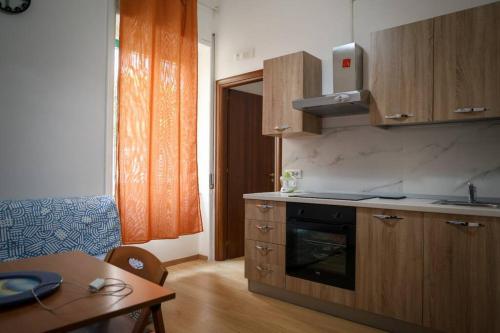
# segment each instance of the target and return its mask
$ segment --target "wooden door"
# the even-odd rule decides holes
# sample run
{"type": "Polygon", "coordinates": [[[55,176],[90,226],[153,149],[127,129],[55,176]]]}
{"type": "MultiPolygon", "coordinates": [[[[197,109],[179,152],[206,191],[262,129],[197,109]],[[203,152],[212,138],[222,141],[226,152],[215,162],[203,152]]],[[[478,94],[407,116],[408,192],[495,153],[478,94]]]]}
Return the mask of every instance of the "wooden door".
{"type": "Polygon", "coordinates": [[[500,219],[469,216],[455,216],[440,214],[425,214],[424,229],[424,292],[423,321],[425,326],[444,332],[463,333],[487,333],[500,332],[500,219]],[[468,223],[478,223],[482,225],[478,227],[460,225],[461,222],[468,223]]]}
{"type": "Polygon", "coordinates": [[[257,192],[270,192],[274,190],[274,138],[261,135],[262,111],[262,96],[233,90],[228,90],[228,126],[227,131],[228,135],[227,146],[228,157],[227,208],[226,239],[226,259],[244,256],[245,218],[245,207],[243,194],[257,192]]]}
{"type": "Polygon", "coordinates": [[[282,136],[288,136],[307,133],[312,134],[320,134],[321,130],[321,122],[320,118],[293,109],[292,104],[293,100],[308,97],[315,97],[320,96],[322,92],[321,83],[322,78],[321,67],[321,61],[313,56],[305,52],[299,52],[275,58],[264,61],[264,86],[263,90],[264,100],[264,106],[262,128],[263,135],[282,136]]]}
{"type": "Polygon", "coordinates": [[[357,215],[356,270],[356,308],[421,325],[422,319],[423,243],[423,213],[413,212],[358,208],[357,215]]]}
{"type": "Polygon", "coordinates": [[[435,19],[435,39],[434,62],[435,71],[434,98],[434,121],[441,121],[488,118],[500,116],[500,1],[492,4],[442,16],[435,19]],[[472,111],[475,107],[477,112],[472,111]]]}
{"type": "Polygon", "coordinates": [[[372,49],[370,61],[370,89],[372,97],[370,107],[371,121],[373,125],[395,125],[419,123],[424,123],[432,121],[433,96],[433,20],[431,19],[372,33],[371,38],[372,49]]]}

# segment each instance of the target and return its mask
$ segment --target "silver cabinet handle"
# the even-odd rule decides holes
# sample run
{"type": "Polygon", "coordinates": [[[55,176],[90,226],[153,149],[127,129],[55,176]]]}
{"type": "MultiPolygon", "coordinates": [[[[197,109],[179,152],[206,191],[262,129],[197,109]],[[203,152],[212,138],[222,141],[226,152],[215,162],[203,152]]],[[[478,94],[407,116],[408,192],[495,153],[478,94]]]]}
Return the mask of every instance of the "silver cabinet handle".
{"type": "Polygon", "coordinates": [[[274,130],[281,132],[282,132],[290,128],[290,126],[288,125],[282,125],[274,127],[274,130]]]}
{"type": "Polygon", "coordinates": [[[259,251],[260,251],[262,255],[266,255],[273,250],[272,248],[264,246],[256,245],[255,248],[259,251]]]}
{"type": "Polygon", "coordinates": [[[274,229],[274,227],[269,225],[256,225],[256,228],[261,231],[264,232],[268,232],[270,230],[274,229]]]}
{"type": "Polygon", "coordinates": [[[273,270],[268,268],[263,267],[259,265],[255,267],[257,268],[256,269],[260,272],[269,273],[273,272],[273,270]]]}
{"type": "Polygon", "coordinates": [[[386,114],[385,119],[406,119],[412,117],[414,117],[414,115],[410,114],[393,114],[391,115],[387,115],[386,114]]]}
{"type": "Polygon", "coordinates": [[[458,108],[452,112],[457,113],[470,113],[479,112],[483,112],[487,111],[487,108],[483,107],[473,107],[469,108],[458,108]]]}
{"type": "Polygon", "coordinates": [[[393,215],[387,215],[377,214],[372,216],[380,220],[385,221],[399,221],[404,219],[405,218],[393,215]]]}
{"type": "Polygon", "coordinates": [[[266,210],[274,207],[274,206],[267,204],[258,204],[255,206],[261,209],[266,210]]]}
{"type": "Polygon", "coordinates": [[[468,227],[475,228],[484,227],[484,225],[479,223],[473,222],[468,222],[453,220],[449,220],[451,221],[447,221],[446,223],[451,225],[468,227]]]}

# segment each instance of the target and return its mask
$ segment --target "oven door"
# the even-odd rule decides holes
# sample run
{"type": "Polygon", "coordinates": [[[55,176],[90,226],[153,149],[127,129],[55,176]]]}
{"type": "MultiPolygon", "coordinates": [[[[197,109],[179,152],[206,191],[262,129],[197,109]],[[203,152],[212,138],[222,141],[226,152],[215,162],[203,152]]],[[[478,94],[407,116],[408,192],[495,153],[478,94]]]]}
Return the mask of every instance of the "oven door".
{"type": "Polygon", "coordinates": [[[353,290],[355,289],[355,224],[330,224],[308,221],[308,222],[293,220],[287,221],[286,244],[286,274],[292,276],[338,287],[353,290]]]}

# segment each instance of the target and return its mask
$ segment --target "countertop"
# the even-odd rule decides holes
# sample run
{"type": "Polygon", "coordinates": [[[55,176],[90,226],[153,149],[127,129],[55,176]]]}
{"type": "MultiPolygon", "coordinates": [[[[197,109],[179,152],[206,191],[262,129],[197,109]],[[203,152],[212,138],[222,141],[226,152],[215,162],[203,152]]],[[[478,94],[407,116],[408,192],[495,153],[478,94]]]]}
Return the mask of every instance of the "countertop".
{"type": "Polygon", "coordinates": [[[438,205],[433,203],[436,199],[407,198],[398,200],[376,198],[357,201],[325,199],[292,197],[285,193],[275,192],[257,193],[245,194],[242,196],[246,199],[293,202],[333,205],[359,207],[372,208],[416,211],[432,213],[439,213],[461,215],[468,215],[492,217],[500,217],[500,209],[496,208],[474,207],[447,205],[438,205]]]}

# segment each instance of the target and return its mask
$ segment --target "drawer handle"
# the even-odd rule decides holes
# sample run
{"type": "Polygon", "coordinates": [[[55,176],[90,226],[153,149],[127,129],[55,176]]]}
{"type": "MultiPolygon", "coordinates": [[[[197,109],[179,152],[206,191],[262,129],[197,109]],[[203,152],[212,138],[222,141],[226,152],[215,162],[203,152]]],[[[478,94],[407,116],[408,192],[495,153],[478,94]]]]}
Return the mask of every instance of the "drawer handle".
{"type": "Polygon", "coordinates": [[[387,115],[386,114],[385,119],[406,119],[412,117],[414,117],[414,115],[410,114],[393,114],[391,115],[387,115]]]}
{"type": "Polygon", "coordinates": [[[273,270],[268,268],[263,267],[259,265],[255,267],[257,268],[256,269],[260,272],[265,273],[269,273],[273,272],[273,270]]]}
{"type": "Polygon", "coordinates": [[[483,112],[487,111],[487,108],[483,107],[474,107],[470,108],[458,108],[452,112],[457,113],[470,113],[479,112],[483,112]]]}
{"type": "Polygon", "coordinates": [[[272,248],[265,246],[256,245],[255,248],[259,251],[260,251],[262,255],[266,255],[273,250],[272,248]]]}
{"type": "Polygon", "coordinates": [[[468,222],[453,220],[452,220],[445,222],[448,224],[458,226],[462,226],[466,227],[475,228],[484,227],[484,225],[479,223],[473,222],[468,222]]]}
{"type": "MultiPolygon", "coordinates": [[[[265,210],[273,208],[274,206],[267,204],[257,204],[256,207],[258,207],[260,209],[265,210]]],[[[274,174],[273,175],[274,177],[274,174]]]]}
{"type": "Polygon", "coordinates": [[[404,219],[405,218],[394,215],[385,215],[377,214],[372,216],[380,220],[385,221],[399,221],[404,219]]]}
{"type": "Polygon", "coordinates": [[[266,232],[270,231],[270,230],[274,229],[274,227],[269,225],[256,225],[256,227],[259,231],[266,232]]]}
{"type": "Polygon", "coordinates": [[[277,132],[282,132],[290,128],[290,126],[288,125],[282,125],[274,127],[274,130],[279,131],[277,132]]]}

